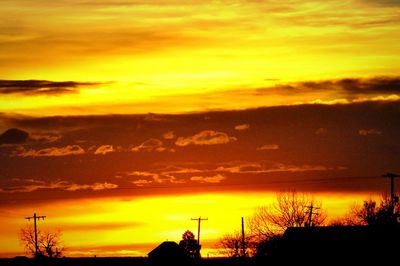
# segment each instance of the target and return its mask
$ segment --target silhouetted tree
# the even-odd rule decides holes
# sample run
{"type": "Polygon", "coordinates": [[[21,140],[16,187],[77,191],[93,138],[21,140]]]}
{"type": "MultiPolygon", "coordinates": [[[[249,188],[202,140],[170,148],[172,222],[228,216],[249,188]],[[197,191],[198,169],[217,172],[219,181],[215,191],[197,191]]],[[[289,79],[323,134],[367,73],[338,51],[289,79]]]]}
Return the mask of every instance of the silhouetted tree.
{"type": "Polygon", "coordinates": [[[329,226],[353,226],[362,225],[358,219],[351,213],[348,213],[341,217],[339,217],[329,222],[329,226]]]}
{"type": "Polygon", "coordinates": [[[378,208],[376,202],[371,200],[367,201],[364,201],[363,207],[355,211],[355,216],[363,223],[370,225],[380,225],[397,224],[397,212],[393,207],[391,203],[390,199],[386,198],[382,200],[378,208]]]}
{"type": "Polygon", "coordinates": [[[397,218],[398,216],[398,208],[397,204],[393,207],[389,198],[383,198],[378,206],[376,201],[368,200],[364,201],[363,205],[361,206],[352,207],[350,213],[332,222],[332,225],[385,225],[398,224],[397,218]]]}
{"type": "Polygon", "coordinates": [[[281,193],[277,195],[276,202],[269,206],[265,206],[259,207],[251,218],[250,218],[248,222],[251,233],[260,240],[267,240],[272,237],[281,235],[288,227],[302,227],[309,223],[315,226],[320,225],[325,221],[326,216],[321,208],[321,203],[313,201],[315,200],[303,194],[293,192],[281,193]],[[318,207],[318,215],[312,215],[312,221],[308,221],[309,206],[313,206],[316,210],[318,207]]]}
{"type": "Polygon", "coordinates": [[[196,240],[194,235],[191,231],[187,230],[187,232],[186,230],[182,236],[182,239],[179,244],[182,247],[186,250],[191,258],[199,258],[200,256],[200,251],[201,247],[198,245],[198,241],[196,240]]]}
{"type": "Polygon", "coordinates": [[[271,248],[278,242],[285,230],[289,227],[303,227],[307,225],[316,226],[323,224],[326,218],[326,215],[321,207],[321,203],[317,202],[311,197],[291,191],[291,192],[282,193],[278,194],[275,202],[269,206],[263,206],[258,208],[248,222],[251,233],[257,243],[256,255],[264,255],[268,254],[271,248]],[[314,206],[314,210],[318,210],[318,215],[314,214],[312,216],[311,221],[309,221],[309,214],[310,206],[314,206]]]}
{"type": "Polygon", "coordinates": [[[33,226],[28,226],[21,229],[20,232],[20,242],[24,245],[25,251],[29,254],[33,256],[46,256],[52,258],[57,258],[61,257],[63,252],[64,252],[64,248],[61,243],[61,231],[51,232],[43,232],[38,230],[37,234],[38,242],[38,254],[35,253],[35,239],[34,230],[33,226]]]}
{"type": "MultiPolygon", "coordinates": [[[[241,233],[237,232],[232,233],[234,234],[227,234],[222,237],[219,241],[219,246],[223,249],[221,252],[223,255],[234,258],[240,257],[244,256],[242,248],[242,238],[241,233]]],[[[251,236],[246,236],[245,241],[246,252],[245,256],[251,256],[254,254],[256,245],[255,244],[251,236]]]]}

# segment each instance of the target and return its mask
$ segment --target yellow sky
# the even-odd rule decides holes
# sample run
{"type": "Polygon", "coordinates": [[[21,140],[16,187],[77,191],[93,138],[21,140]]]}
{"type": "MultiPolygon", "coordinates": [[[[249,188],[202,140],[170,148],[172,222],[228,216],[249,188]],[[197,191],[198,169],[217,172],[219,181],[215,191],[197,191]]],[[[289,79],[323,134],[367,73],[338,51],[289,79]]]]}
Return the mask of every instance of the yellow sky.
{"type": "Polygon", "coordinates": [[[183,1],[179,0],[171,1],[98,1],[76,0],[50,1],[5,0],[0,3],[0,13],[2,20],[0,27],[0,62],[1,80],[20,80],[35,79],[57,81],[108,82],[99,86],[81,86],[77,94],[63,94],[55,96],[29,96],[17,94],[3,95],[0,99],[0,111],[40,115],[49,114],[109,113],[111,105],[116,113],[176,112],[197,111],[216,108],[221,109],[246,108],[264,105],[277,105],[311,101],[312,99],[339,100],[335,93],[288,99],[276,95],[271,99],[251,97],[245,98],[239,106],[232,104],[237,98],[224,96],[223,91],[260,88],[296,81],[398,75],[400,57],[399,10],[398,5],[366,0],[338,1],[273,1],[183,1]]]}
{"type": "MultiPolygon", "coordinates": [[[[265,205],[269,205],[276,199],[276,194],[269,192],[239,192],[237,193],[219,193],[144,197],[134,198],[126,197],[120,198],[116,197],[92,200],[88,199],[50,202],[36,207],[3,208],[0,220],[3,226],[1,230],[2,240],[0,244],[1,256],[9,254],[23,254],[23,249],[18,240],[18,230],[33,221],[28,221],[23,218],[32,215],[36,210],[38,215],[46,215],[47,219],[38,221],[38,226],[44,230],[52,230],[61,229],[63,243],[67,248],[67,255],[72,256],[146,256],[148,252],[160,243],[167,240],[179,242],[184,231],[189,229],[197,235],[197,222],[190,219],[200,217],[210,219],[202,222],[201,237],[203,244],[202,255],[217,256],[218,239],[225,234],[229,234],[240,229],[241,217],[250,218],[256,208],[265,205]]],[[[367,194],[317,194],[313,195],[316,200],[321,201],[331,220],[348,212],[351,206],[358,205],[372,196],[367,194]]]]}

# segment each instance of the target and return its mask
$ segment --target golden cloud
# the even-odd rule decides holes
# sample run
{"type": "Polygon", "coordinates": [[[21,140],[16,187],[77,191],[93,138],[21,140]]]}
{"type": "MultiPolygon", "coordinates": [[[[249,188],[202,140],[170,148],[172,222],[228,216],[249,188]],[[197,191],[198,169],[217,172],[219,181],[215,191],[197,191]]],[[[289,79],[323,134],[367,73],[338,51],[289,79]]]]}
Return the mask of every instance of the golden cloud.
{"type": "Polygon", "coordinates": [[[219,183],[227,178],[220,174],[216,174],[218,175],[207,177],[199,176],[195,176],[191,177],[190,181],[194,181],[202,183],[219,183]]]}
{"type": "Polygon", "coordinates": [[[360,129],[358,132],[358,134],[362,136],[375,135],[381,135],[382,133],[382,131],[375,129],[360,129]]]}
{"type": "Polygon", "coordinates": [[[48,156],[46,157],[57,156],[79,155],[85,153],[84,149],[78,145],[67,145],[69,146],[59,148],[55,147],[47,148],[38,150],[34,150],[34,149],[27,150],[23,147],[16,150],[13,154],[14,156],[27,157],[41,157],[48,156]]]}
{"type": "Polygon", "coordinates": [[[250,125],[248,124],[242,124],[238,125],[234,127],[236,129],[234,130],[241,131],[248,130],[250,127],[250,125]]]}
{"type": "Polygon", "coordinates": [[[18,179],[29,184],[27,185],[23,185],[19,186],[7,187],[0,190],[3,192],[15,193],[18,192],[32,192],[37,190],[46,189],[56,189],[70,191],[86,190],[101,191],[99,190],[114,189],[119,185],[110,183],[104,182],[105,183],[82,184],[72,183],[65,181],[58,181],[46,183],[45,181],[32,179],[18,179]]]}
{"type": "Polygon", "coordinates": [[[115,148],[114,150],[113,145],[103,145],[99,147],[98,147],[94,153],[95,154],[97,155],[98,154],[104,155],[108,153],[115,152],[115,148]]]}
{"type": "Polygon", "coordinates": [[[165,146],[164,148],[163,146],[163,142],[158,139],[152,138],[148,140],[147,140],[141,144],[132,148],[131,151],[138,152],[142,151],[149,152],[155,151],[160,152],[162,152],[166,150],[165,146]]]}
{"type": "Polygon", "coordinates": [[[237,138],[228,136],[227,134],[223,132],[219,132],[211,130],[204,130],[197,134],[192,136],[184,137],[179,137],[175,143],[178,146],[187,146],[191,144],[198,145],[210,145],[225,144],[237,140],[237,138]]]}
{"type": "Polygon", "coordinates": [[[257,150],[275,150],[279,149],[279,145],[277,144],[267,144],[263,145],[257,148],[257,150]]]}
{"type": "Polygon", "coordinates": [[[165,133],[164,132],[163,137],[165,139],[174,139],[175,137],[175,135],[173,131],[169,131],[165,133]]]}

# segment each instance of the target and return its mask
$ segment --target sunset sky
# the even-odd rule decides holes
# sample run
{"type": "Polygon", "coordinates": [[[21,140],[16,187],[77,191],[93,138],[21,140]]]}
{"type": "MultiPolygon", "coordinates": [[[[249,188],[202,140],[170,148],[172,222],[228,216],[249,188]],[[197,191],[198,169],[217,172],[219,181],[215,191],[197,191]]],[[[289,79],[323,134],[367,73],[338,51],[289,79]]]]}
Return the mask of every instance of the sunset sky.
{"type": "Polygon", "coordinates": [[[197,233],[197,224],[190,218],[207,217],[202,227],[203,255],[217,256],[216,242],[222,235],[240,229],[240,217],[250,217],[257,206],[271,204],[277,192],[292,190],[306,193],[321,201],[329,217],[334,218],[347,212],[352,205],[389,192],[389,183],[381,175],[387,172],[400,172],[400,2],[396,0],[287,0],[230,0],[222,1],[147,0],[1,0],[0,6],[0,170],[0,258],[25,254],[18,238],[19,229],[29,223],[24,217],[37,213],[48,217],[38,225],[44,230],[61,229],[68,256],[144,256],[163,240],[179,241],[183,232],[188,229],[197,233]]]}

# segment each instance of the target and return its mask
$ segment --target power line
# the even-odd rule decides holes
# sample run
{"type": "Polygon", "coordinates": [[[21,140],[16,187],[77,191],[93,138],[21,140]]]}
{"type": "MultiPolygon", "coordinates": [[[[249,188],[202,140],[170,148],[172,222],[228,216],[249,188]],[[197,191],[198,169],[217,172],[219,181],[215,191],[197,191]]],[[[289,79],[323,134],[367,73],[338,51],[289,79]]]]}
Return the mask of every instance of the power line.
{"type": "Polygon", "coordinates": [[[38,254],[38,247],[37,230],[37,224],[36,220],[40,220],[41,219],[43,220],[47,217],[45,216],[37,216],[35,212],[34,215],[31,217],[26,217],[25,220],[26,218],[29,222],[31,218],[32,219],[34,220],[34,228],[35,244],[35,255],[37,258],[38,254]]]}
{"type": "MultiPolygon", "coordinates": [[[[368,179],[376,179],[380,176],[351,176],[349,177],[321,178],[316,179],[312,178],[292,180],[278,180],[262,182],[263,183],[251,184],[247,183],[247,184],[236,183],[230,184],[222,184],[212,185],[212,187],[240,187],[242,188],[255,186],[258,188],[271,185],[289,184],[296,185],[302,185],[313,184],[326,183],[333,182],[339,180],[351,181],[359,179],[363,180],[368,179]]],[[[166,188],[170,189],[172,184],[168,184],[153,186],[144,187],[130,186],[120,186],[112,190],[143,190],[166,189],[166,188]]],[[[0,203],[2,201],[17,201],[46,200],[41,198],[34,199],[30,198],[18,198],[15,197],[11,198],[6,198],[0,199],[0,203]]],[[[74,197],[65,197],[58,195],[48,195],[45,199],[70,199],[68,198],[74,199],[74,197]]],[[[178,188],[199,188],[199,185],[189,185],[183,185],[175,186],[178,188]]]]}
{"type": "Polygon", "coordinates": [[[244,219],[245,218],[241,217],[241,223],[242,239],[242,249],[243,257],[246,257],[246,249],[245,236],[244,223],[244,219]]]}
{"type": "Polygon", "coordinates": [[[310,227],[314,226],[312,222],[312,216],[315,215],[319,215],[319,213],[317,212],[313,212],[313,210],[319,209],[321,208],[313,206],[312,202],[310,206],[306,206],[306,208],[310,209],[309,210],[308,212],[305,213],[308,213],[308,219],[306,223],[305,224],[306,227],[310,227]]]}
{"type": "Polygon", "coordinates": [[[398,198],[395,194],[394,189],[395,184],[394,181],[395,178],[399,178],[400,176],[400,175],[399,175],[392,173],[387,173],[383,175],[383,177],[390,178],[390,184],[391,198],[390,202],[391,212],[394,213],[395,206],[398,202],[398,198]]]}

